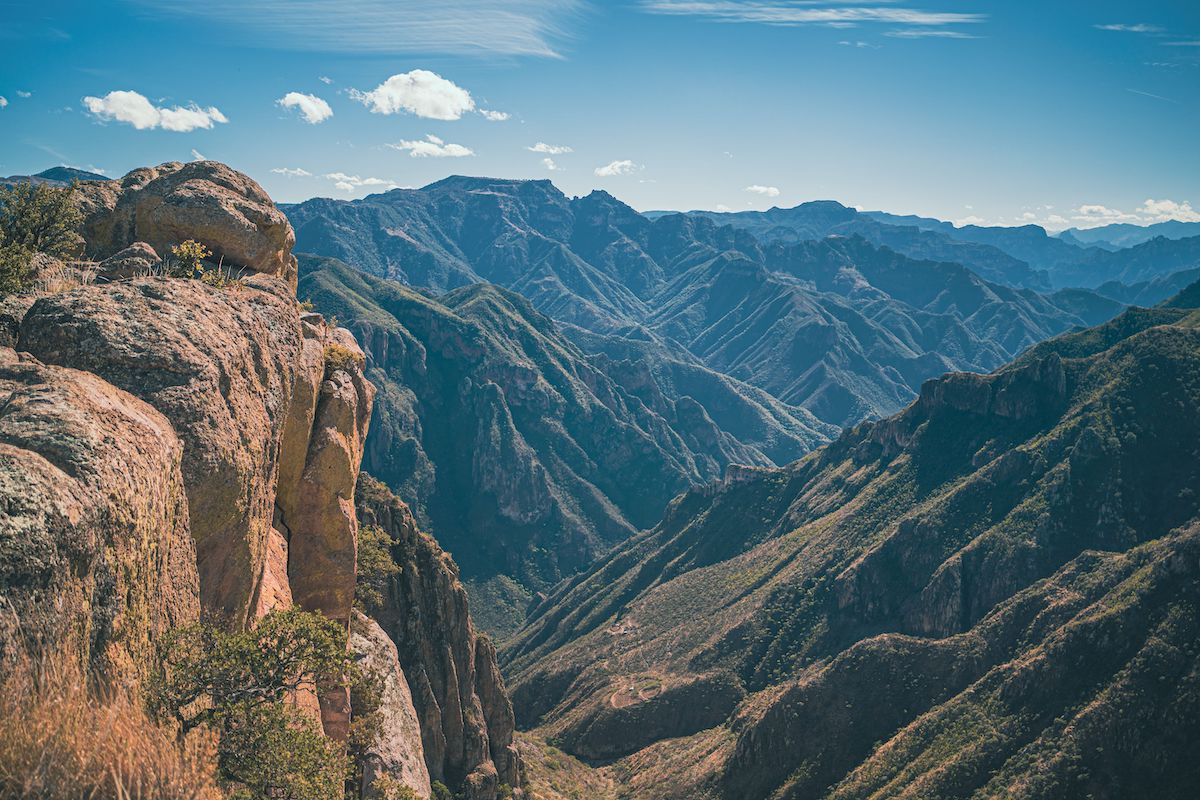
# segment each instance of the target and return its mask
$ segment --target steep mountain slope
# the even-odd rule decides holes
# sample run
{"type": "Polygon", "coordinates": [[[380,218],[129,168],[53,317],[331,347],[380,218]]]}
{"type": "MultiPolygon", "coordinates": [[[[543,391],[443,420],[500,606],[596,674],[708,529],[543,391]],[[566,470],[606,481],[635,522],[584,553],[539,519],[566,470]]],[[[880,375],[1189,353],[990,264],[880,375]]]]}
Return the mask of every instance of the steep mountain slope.
{"type": "Polygon", "coordinates": [[[1115,281],[1128,285],[1136,284],[1183,271],[1200,268],[1200,235],[1181,239],[1155,238],[1132,247],[1115,251],[1094,250],[1091,257],[1070,268],[1061,270],[1054,275],[1057,285],[1095,287],[1110,281],[1115,281]]]}
{"type": "Polygon", "coordinates": [[[732,251],[696,265],[670,282],[653,301],[647,324],[664,336],[681,342],[709,366],[761,387],[787,402],[802,405],[827,422],[844,425],[893,412],[909,400],[923,381],[954,369],[984,371],[999,366],[1029,345],[1084,322],[1035,293],[988,283],[959,265],[915,260],[873,246],[858,237],[766,247],[756,261],[732,251]]]}
{"type": "Polygon", "coordinates": [[[519,724],[552,737],[567,752],[595,761],[623,759],[612,772],[634,796],[725,798],[915,796],[1188,796],[1199,778],[1195,748],[1200,732],[1200,653],[1195,646],[1200,598],[1200,312],[1184,308],[1133,309],[1103,326],[1051,339],[992,375],[951,374],[923,385],[919,399],[899,415],[849,429],[836,442],[783,469],[732,470],[723,483],[678,498],[660,525],[615,550],[590,571],[556,589],[504,649],[519,724]]]}
{"type": "Polygon", "coordinates": [[[364,463],[412,506],[417,516],[458,559],[470,581],[483,583],[506,575],[528,590],[541,590],[588,564],[598,553],[657,521],[670,499],[689,486],[718,478],[729,463],[768,465],[796,458],[832,437],[834,430],[801,410],[783,405],[763,392],[682,362],[589,358],[522,297],[488,284],[472,284],[433,299],[396,283],[371,277],[337,261],[304,257],[299,293],[355,332],[369,356],[367,373],[381,390],[364,463]],[[733,417],[723,428],[713,420],[733,417]]]}

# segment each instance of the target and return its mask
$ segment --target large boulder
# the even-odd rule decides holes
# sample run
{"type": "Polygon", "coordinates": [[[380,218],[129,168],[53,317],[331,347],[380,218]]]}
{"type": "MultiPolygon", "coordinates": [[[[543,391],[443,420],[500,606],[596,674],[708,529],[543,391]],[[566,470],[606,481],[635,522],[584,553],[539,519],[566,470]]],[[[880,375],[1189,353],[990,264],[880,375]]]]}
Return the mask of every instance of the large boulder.
{"type": "Polygon", "coordinates": [[[0,609],[0,653],[9,658],[22,650],[77,658],[85,666],[120,681],[146,674],[156,638],[167,630],[198,618],[199,590],[181,467],[183,447],[168,420],[151,406],[94,375],[43,363],[8,348],[0,348],[0,609]]]}
{"type": "Polygon", "coordinates": [[[91,181],[79,184],[76,199],[85,217],[81,231],[90,257],[103,260],[141,241],[163,256],[184,240],[197,240],[213,252],[213,260],[233,269],[277,276],[295,288],[298,266],[292,252],[296,238],[287,219],[258,184],[249,177],[218,162],[200,161],[185,163],[175,162],[134,170],[118,181],[91,181]]]}
{"type": "Polygon", "coordinates": [[[285,285],[272,278],[254,276],[240,289],[215,289],[197,281],[151,277],[80,288],[38,299],[22,320],[17,347],[47,362],[89,371],[148,402],[169,419],[183,443],[183,470],[198,561],[201,598],[205,609],[228,619],[232,625],[246,625],[254,615],[255,599],[268,564],[282,436],[302,355],[298,305],[285,285]]]}

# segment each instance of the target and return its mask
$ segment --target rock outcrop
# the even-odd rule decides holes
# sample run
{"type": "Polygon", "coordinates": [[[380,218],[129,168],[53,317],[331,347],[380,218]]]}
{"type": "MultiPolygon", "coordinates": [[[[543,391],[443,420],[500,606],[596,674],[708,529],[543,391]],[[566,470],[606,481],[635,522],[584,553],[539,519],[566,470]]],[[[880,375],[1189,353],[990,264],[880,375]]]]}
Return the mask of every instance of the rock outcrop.
{"type": "Polygon", "coordinates": [[[272,521],[282,434],[300,361],[301,341],[298,306],[282,284],[269,278],[252,278],[243,291],[223,291],[189,280],[148,277],[76,289],[38,299],[23,319],[17,347],[42,360],[91,372],[157,407],[171,422],[184,444],[183,469],[196,546],[203,608],[240,626],[250,622],[252,600],[264,569],[272,521]]]}
{"type": "Polygon", "coordinates": [[[104,260],[140,241],[161,255],[167,255],[171,247],[190,239],[204,244],[225,267],[276,276],[294,288],[296,280],[296,261],[292,253],[295,237],[289,222],[262,188],[250,178],[218,162],[200,161],[185,163],[175,162],[134,170],[119,180],[82,182],[77,189],[78,202],[85,216],[82,232],[88,256],[104,260]]]}
{"type": "Polygon", "coordinates": [[[0,347],[0,656],[14,656],[18,649],[51,650],[78,655],[82,664],[116,680],[135,678],[146,673],[154,639],[169,628],[195,621],[199,611],[199,590],[181,462],[184,448],[168,420],[150,405],[88,373],[40,363],[30,356],[0,347]]]}
{"type": "Polygon", "coordinates": [[[432,539],[419,531],[408,507],[379,482],[363,474],[356,495],[360,524],[378,526],[392,539],[391,555],[401,571],[391,582],[384,606],[372,612],[376,620],[397,647],[401,666],[409,684],[420,725],[422,745],[429,776],[463,792],[470,800],[494,799],[499,785],[521,786],[520,759],[513,742],[514,724],[513,712],[490,643],[475,634],[456,565],[432,539]]]}
{"type": "Polygon", "coordinates": [[[409,684],[400,664],[396,646],[377,623],[360,612],[355,612],[351,624],[350,647],[364,666],[379,676],[382,682],[380,705],[382,736],[369,750],[363,777],[363,798],[383,797],[378,786],[383,775],[411,788],[421,797],[429,797],[431,790],[431,782],[422,747],[422,735],[409,684]]]}

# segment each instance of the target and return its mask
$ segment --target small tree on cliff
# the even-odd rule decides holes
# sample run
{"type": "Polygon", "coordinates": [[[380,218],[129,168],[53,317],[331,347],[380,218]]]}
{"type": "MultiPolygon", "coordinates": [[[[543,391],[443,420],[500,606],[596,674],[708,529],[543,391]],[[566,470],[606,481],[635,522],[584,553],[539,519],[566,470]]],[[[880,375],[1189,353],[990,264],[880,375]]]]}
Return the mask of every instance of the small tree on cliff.
{"type": "Polygon", "coordinates": [[[315,682],[348,681],[358,671],[345,647],[345,632],[339,625],[317,614],[290,610],[269,613],[253,630],[231,633],[211,624],[199,624],[175,630],[165,637],[157,670],[150,682],[148,696],[151,709],[161,718],[176,720],[183,735],[203,725],[219,733],[218,764],[222,779],[236,788],[234,797],[247,799],[322,800],[339,795],[350,770],[345,747],[324,737],[317,722],[299,713],[287,700],[289,696],[315,682]]]}
{"type": "Polygon", "coordinates": [[[43,184],[26,183],[0,189],[0,296],[28,288],[32,279],[31,262],[34,254],[43,253],[61,259],[75,258],[80,254],[82,241],[77,232],[83,218],[73,199],[74,187],[58,188],[43,184]]]}

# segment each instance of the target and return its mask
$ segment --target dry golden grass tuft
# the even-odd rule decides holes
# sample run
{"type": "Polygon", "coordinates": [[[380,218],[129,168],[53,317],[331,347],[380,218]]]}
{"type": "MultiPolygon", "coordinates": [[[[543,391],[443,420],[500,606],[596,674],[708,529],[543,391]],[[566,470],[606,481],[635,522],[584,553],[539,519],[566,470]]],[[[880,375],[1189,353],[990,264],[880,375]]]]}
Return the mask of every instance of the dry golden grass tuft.
{"type": "Polygon", "coordinates": [[[54,800],[221,800],[226,796],[217,785],[215,740],[200,734],[181,744],[172,729],[156,724],[147,715],[139,700],[123,690],[91,692],[84,672],[63,659],[38,666],[24,658],[0,680],[0,797],[54,800]]]}

